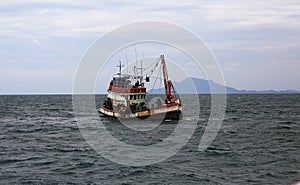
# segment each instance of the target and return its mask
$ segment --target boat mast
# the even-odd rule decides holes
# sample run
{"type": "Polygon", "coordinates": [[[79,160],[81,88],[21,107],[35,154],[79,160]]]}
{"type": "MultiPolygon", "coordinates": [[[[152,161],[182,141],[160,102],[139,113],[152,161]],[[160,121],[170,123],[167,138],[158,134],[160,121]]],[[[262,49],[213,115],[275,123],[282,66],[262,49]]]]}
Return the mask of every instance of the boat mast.
{"type": "Polygon", "coordinates": [[[138,70],[137,73],[137,79],[139,77],[139,79],[141,84],[143,80],[143,71],[144,69],[142,64],[142,60],[141,58],[140,68],[138,67],[135,69],[140,70],[140,76],[139,76],[138,75],[138,70]]]}
{"type": "Polygon", "coordinates": [[[118,67],[119,67],[119,74],[118,72],[119,76],[121,76],[121,71],[122,67],[123,67],[125,66],[121,64],[121,60],[119,60],[119,65],[115,66],[118,67]]]}
{"type": "Polygon", "coordinates": [[[163,53],[161,56],[162,67],[163,71],[163,75],[165,90],[166,96],[168,100],[171,100],[172,97],[171,92],[171,88],[172,84],[171,80],[168,80],[167,71],[165,61],[163,53]]]}

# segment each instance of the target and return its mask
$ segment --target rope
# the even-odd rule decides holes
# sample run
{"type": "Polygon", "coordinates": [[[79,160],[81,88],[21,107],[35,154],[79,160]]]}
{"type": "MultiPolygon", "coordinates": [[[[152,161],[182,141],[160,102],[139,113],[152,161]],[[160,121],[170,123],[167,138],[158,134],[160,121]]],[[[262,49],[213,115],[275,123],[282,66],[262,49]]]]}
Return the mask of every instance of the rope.
{"type": "Polygon", "coordinates": [[[147,76],[151,76],[158,65],[158,63],[160,60],[161,59],[157,58],[154,63],[153,63],[147,68],[145,69],[150,69],[151,68],[151,70],[149,71],[150,72],[146,74],[147,76]],[[154,66],[154,67],[151,66],[155,65],[154,66]]]}
{"type": "MultiPolygon", "coordinates": [[[[155,80],[151,89],[149,92],[152,92],[155,87],[156,83],[158,78],[155,78],[155,80]]],[[[160,70],[158,70],[157,76],[161,76],[160,72],[161,73],[161,63],[159,69],[160,67],[160,70]]],[[[160,87],[161,85],[161,80],[160,82],[160,87]]],[[[152,73],[153,73],[153,72],[152,71],[152,73]]]]}

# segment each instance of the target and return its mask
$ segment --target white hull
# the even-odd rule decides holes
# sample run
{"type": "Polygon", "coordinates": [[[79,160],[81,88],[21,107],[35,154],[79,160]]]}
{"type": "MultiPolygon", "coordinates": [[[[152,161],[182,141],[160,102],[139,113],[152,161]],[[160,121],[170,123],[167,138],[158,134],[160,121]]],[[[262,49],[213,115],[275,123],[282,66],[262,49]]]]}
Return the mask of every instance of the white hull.
{"type": "Polygon", "coordinates": [[[180,119],[180,116],[182,111],[182,107],[177,104],[175,105],[164,105],[160,107],[151,109],[144,110],[135,113],[117,112],[113,110],[106,109],[105,107],[101,106],[99,110],[100,113],[106,116],[114,117],[119,118],[143,118],[153,116],[165,117],[165,119],[172,119],[176,120],[180,119]]]}

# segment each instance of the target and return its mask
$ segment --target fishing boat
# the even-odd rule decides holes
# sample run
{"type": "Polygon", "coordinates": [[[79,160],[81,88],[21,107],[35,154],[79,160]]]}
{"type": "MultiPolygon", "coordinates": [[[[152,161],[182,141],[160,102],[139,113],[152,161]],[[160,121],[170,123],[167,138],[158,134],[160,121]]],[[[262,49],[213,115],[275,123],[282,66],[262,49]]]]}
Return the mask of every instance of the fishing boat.
{"type": "Polygon", "coordinates": [[[99,111],[102,115],[107,116],[119,118],[158,118],[166,120],[179,120],[181,116],[182,110],[182,104],[179,98],[178,98],[172,93],[176,93],[176,92],[171,80],[168,78],[166,62],[163,53],[158,59],[155,64],[153,68],[160,68],[162,76],[164,88],[163,86],[163,98],[155,97],[155,95],[151,95],[151,102],[147,98],[149,95],[145,86],[145,83],[149,83],[151,74],[155,69],[147,69],[151,71],[150,75],[143,76],[142,69],[143,71],[142,64],[140,68],[134,66],[134,74],[122,74],[122,67],[124,67],[121,62],[117,67],[119,68],[119,72],[115,75],[113,77],[109,84],[107,96],[100,107],[99,111]],[[137,68],[141,70],[140,74],[136,73],[137,68]]]}

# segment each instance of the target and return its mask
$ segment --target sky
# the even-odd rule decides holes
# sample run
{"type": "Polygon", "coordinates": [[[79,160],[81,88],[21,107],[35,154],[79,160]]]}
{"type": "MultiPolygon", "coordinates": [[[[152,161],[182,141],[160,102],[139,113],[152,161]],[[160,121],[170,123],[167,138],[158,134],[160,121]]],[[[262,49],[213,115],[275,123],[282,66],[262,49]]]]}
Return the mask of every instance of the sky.
{"type": "Polygon", "coordinates": [[[300,90],[300,7],[300,0],[267,0],[258,2],[247,0],[240,1],[226,0],[191,0],[181,1],[177,0],[153,1],[130,0],[126,1],[108,0],[97,1],[87,0],[82,1],[60,0],[12,0],[0,2],[0,86],[0,94],[72,93],[73,81],[76,71],[81,59],[85,52],[93,42],[105,34],[121,26],[139,21],[160,21],[172,23],[186,28],[202,39],[215,55],[223,74],[226,85],[239,89],[256,90],[272,90],[293,89],[300,90]]]}

